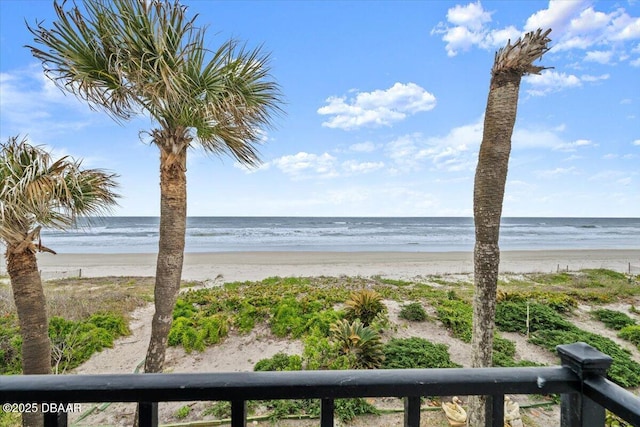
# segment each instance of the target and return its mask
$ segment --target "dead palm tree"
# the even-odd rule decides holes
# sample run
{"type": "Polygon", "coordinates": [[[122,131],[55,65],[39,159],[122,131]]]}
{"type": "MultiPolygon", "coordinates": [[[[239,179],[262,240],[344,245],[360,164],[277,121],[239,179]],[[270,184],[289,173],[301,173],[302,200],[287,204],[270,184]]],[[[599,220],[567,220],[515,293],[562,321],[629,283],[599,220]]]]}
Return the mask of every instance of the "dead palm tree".
{"type": "MultiPolygon", "coordinates": [[[[24,374],[51,374],[51,355],[45,299],[35,253],[44,251],[56,253],[41,244],[40,231],[42,227],[65,229],[73,225],[78,215],[92,215],[103,211],[115,203],[113,176],[96,169],[80,169],[80,163],[67,157],[53,161],[48,153],[40,148],[31,146],[24,140],[13,137],[0,147],[0,239],[6,246],[6,261],[19,321],[22,344],[22,366],[24,374]]],[[[41,425],[37,414],[23,414],[23,425],[41,425]]]]}
{"type": "Polygon", "coordinates": [[[175,1],[151,0],[86,0],[82,11],[76,4],[67,11],[62,3],[54,2],[57,19],[50,30],[40,24],[29,29],[35,36],[35,47],[30,47],[35,57],[41,60],[46,74],[61,88],[71,92],[94,108],[105,111],[117,120],[126,120],[137,114],[148,114],[158,126],[149,132],[152,142],[160,149],[160,174],[161,206],[155,290],[155,313],[152,323],[152,332],[145,365],[145,372],[160,372],[163,368],[168,335],[172,320],[172,313],[180,286],[185,240],[186,216],[186,161],[188,148],[195,142],[208,153],[229,153],[244,165],[256,165],[259,161],[255,146],[261,139],[261,127],[270,124],[272,112],[279,112],[280,94],[278,85],[270,79],[268,57],[259,49],[247,50],[231,39],[213,52],[206,49],[205,29],[194,26],[196,17],[187,20],[186,8],[175,1]]]}
{"type": "MultiPolygon", "coordinates": [[[[511,140],[516,118],[520,82],[523,75],[530,74],[539,74],[544,68],[532,64],[548,51],[550,29],[545,31],[539,30],[525,34],[513,44],[509,42],[496,53],[493,67],[489,93],[485,114],[483,135],[475,177],[474,190],[474,210],[475,232],[474,265],[473,335],[472,340],[473,357],[472,362],[473,367],[491,367],[495,318],[496,296],[500,254],[498,243],[503,201],[511,146],[511,140]]],[[[469,425],[475,427],[483,426],[491,421],[491,405],[487,398],[470,399],[469,425]]]]}

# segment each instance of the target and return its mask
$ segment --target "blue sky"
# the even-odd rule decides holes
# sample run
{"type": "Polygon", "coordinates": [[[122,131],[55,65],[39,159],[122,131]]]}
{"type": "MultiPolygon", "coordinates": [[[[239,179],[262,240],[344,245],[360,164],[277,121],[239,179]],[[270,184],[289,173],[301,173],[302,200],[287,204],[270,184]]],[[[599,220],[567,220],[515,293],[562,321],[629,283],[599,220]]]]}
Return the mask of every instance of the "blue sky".
{"type": "MultiPolygon", "coordinates": [[[[504,216],[587,216],[640,217],[640,1],[559,1],[406,2],[216,1],[184,1],[200,24],[208,25],[208,40],[213,48],[232,37],[271,52],[272,73],[283,89],[286,114],[275,119],[276,128],[266,130],[260,151],[263,165],[250,171],[228,157],[210,157],[194,149],[188,154],[188,215],[375,216],[472,216],[473,180],[494,53],[501,46],[531,29],[551,27],[552,48],[539,63],[554,68],[523,79],[503,212],[504,216]]],[[[32,39],[23,22],[53,21],[52,2],[4,0],[0,1],[0,139],[26,133],[34,144],[46,145],[57,155],[69,154],[84,159],[85,166],[103,168],[118,174],[122,197],[114,215],[159,215],[158,149],[141,141],[139,133],[155,126],[148,118],[139,118],[121,125],[60,91],[44,78],[40,66],[25,47],[32,39]]]]}

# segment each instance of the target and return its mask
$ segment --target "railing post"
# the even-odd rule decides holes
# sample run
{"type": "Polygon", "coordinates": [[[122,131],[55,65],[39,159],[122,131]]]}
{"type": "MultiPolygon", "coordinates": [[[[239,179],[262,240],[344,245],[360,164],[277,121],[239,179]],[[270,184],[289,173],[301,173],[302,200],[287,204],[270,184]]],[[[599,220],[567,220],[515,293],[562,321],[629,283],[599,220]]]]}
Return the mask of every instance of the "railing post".
{"type": "Polygon", "coordinates": [[[492,415],[493,419],[491,420],[487,419],[486,424],[492,427],[504,427],[504,395],[492,395],[487,398],[491,399],[492,415]]]}
{"type": "MultiPolygon", "coordinates": [[[[567,367],[577,374],[581,381],[596,376],[604,376],[612,363],[612,358],[582,342],[572,344],[560,345],[556,348],[563,366],[567,367]]],[[[561,395],[561,427],[574,427],[603,426],[605,422],[605,409],[601,406],[584,395],[581,388],[580,393],[565,394],[561,395]]]]}
{"type": "Polygon", "coordinates": [[[138,427],[158,427],[158,402],[139,402],[139,420],[138,427]]]}
{"type": "Polygon", "coordinates": [[[404,398],[404,427],[420,427],[420,416],[421,396],[409,396],[404,398]]]}
{"type": "Polygon", "coordinates": [[[247,414],[246,401],[242,400],[235,401],[231,401],[231,427],[246,427],[247,418],[247,414]]]}
{"type": "Polygon", "coordinates": [[[333,399],[321,399],[320,427],[334,427],[334,416],[335,404],[333,399]]]}
{"type": "Polygon", "coordinates": [[[68,416],[66,412],[62,411],[58,412],[44,412],[44,427],[67,427],[68,423],[68,416]]]}

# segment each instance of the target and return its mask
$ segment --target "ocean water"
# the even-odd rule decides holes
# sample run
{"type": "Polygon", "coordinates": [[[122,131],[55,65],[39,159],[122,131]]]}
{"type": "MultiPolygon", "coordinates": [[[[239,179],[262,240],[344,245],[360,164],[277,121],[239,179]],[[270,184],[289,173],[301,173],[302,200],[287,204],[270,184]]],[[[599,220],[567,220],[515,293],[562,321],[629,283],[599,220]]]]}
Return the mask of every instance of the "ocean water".
{"type": "MultiPolygon", "coordinates": [[[[447,217],[443,218],[392,218],[316,217],[189,217],[187,223],[186,252],[259,251],[396,251],[419,252],[472,251],[474,242],[474,227],[472,218],[447,217]]],[[[586,249],[640,249],[640,218],[502,218],[500,245],[502,250],[586,249]]],[[[42,243],[60,253],[157,253],[159,217],[107,217],[88,221],[82,218],[78,227],[69,231],[42,230],[42,243]]]]}

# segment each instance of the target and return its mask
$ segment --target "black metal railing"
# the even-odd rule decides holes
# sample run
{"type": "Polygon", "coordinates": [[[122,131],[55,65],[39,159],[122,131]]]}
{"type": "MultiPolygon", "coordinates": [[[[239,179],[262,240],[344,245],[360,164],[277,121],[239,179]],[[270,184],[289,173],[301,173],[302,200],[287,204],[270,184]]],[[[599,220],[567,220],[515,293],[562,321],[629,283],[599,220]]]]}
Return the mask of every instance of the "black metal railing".
{"type": "MultiPolygon", "coordinates": [[[[425,396],[486,395],[492,400],[493,415],[487,424],[492,427],[503,426],[504,394],[561,394],[561,427],[604,426],[606,408],[634,426],[640,426],[640,398],[606,379],[605,375],[612,362],[612,358],[583,343],[558,346],[562,365],[556,367],[453,369],[368,370],[174,374],[0,376],[0,403],[38,403],[140,402],[139,427],[158,426],[157,402],[178,401],[230,401],[232,409],[231,426],[245,426],[247,417],[246,402],[252,400],[321,398],[321,412],[320,425],[324,427],[333,426],[334,399],[365,397],[403,397],[405,402],[404,423],[406,427],[417,427],[420,423],[420,397],[425,396]]],[[[67,426],[67,417],[65,411],[45,413],[45,426],[67,426]]]]}

